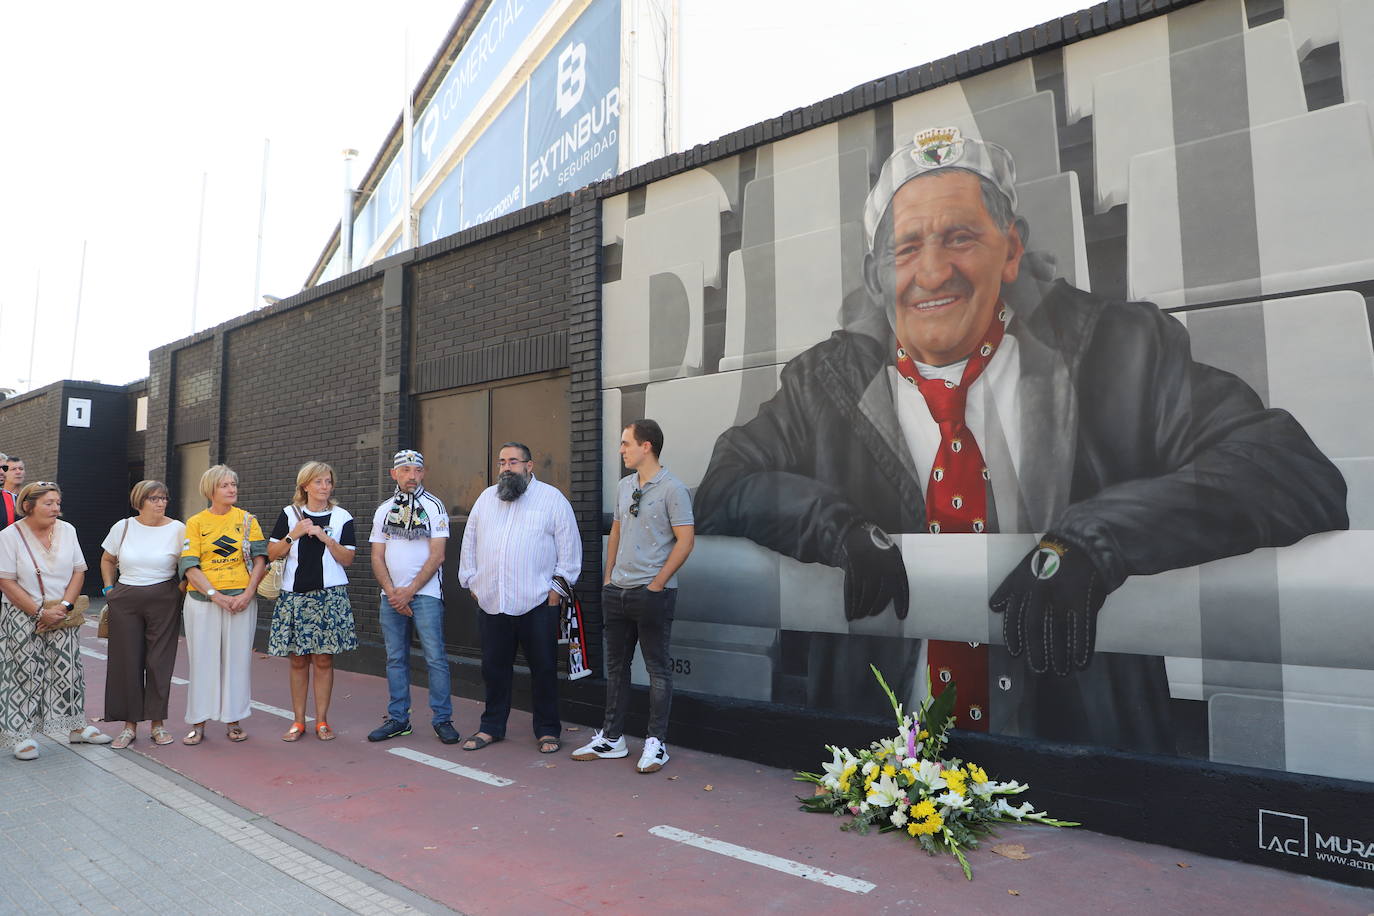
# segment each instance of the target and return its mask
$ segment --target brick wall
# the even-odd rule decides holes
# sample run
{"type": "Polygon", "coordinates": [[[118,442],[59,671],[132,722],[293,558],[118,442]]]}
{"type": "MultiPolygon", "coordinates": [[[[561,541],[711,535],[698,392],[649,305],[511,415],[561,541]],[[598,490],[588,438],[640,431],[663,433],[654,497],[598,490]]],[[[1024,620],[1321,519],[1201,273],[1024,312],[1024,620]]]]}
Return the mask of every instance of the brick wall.
{"type": "MultiPolygon", "coordinates": [[[[323,460],[335,468],[337,501],[358,519],[359,539],[364,541],[372,510],[379,501],[379,471],[383,461],[376,434],[381,411],[378,378],[382,352],[381,280],[374,279],[334,295],[224,332],[225,373],[219,460],[233,467],[240,476],[239,504],[255,514],[268,533],[282,507],[291,501],[297,471],[306,461],[323,460]]],[[[376,618],[376,588],[368,572],[368,548],[362,543],[350,573],[361,638],[381,641],[376,618]]],[[[260,609],[264,626],[270,618],[270,605],[260,609]]]]}
{"type": "Polygon", "coordinates": [[[61,383],[57,383],[0,402],[0,452],[16,455],[24,459],[28,480],[54,479],[57,473],[58,443],[56,434],[58,419],[62,406],[61,383]]]}

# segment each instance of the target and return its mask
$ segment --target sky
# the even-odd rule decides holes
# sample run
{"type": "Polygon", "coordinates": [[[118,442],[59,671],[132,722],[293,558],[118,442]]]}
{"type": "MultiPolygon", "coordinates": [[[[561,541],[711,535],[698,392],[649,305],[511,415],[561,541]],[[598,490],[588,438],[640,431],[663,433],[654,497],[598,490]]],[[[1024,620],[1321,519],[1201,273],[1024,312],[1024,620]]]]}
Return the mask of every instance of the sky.
{"type": "MultiPolygon", "coordinates": [[[[357,185],[399,115],[407,87],[417,82],[467,0],[408,0],[386,4],[347,0],[246,0],[230,5],[143,0],[130,4],[72,0],[59,4],[11,4],[0,40],[1,173],[8,178],[0,199],[0,331],[8,356],[0,362],[0,387],[23,392],[69,377],[121,385],[148,375],[148,350],[261,307],[263,294],[284,298],[299,291],[340,219],[346,147],[359,150],[352,177],[357,185]]],[[[681,145],[685,148],[906,67],[927,62],[1087,6],[1086,0],[981,0],[976,4],[940,4],[903,0],[681,0],[681,145]]]]}

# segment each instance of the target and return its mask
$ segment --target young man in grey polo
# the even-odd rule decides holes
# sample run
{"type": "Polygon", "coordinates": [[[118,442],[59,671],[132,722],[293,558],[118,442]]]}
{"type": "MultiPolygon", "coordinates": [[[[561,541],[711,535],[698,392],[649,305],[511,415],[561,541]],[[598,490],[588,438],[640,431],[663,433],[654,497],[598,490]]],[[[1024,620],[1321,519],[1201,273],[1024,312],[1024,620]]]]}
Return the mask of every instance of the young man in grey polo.
{"type": "Polygon", "coordinates": [[[665,744],[672,694],[672,672],[669,651],[677,588],[676,574],[694,547],[694,522],[688,489],[659,462],[664,434],[656,421],[641,418],[623,429],[619,451],[625,466],[634,473],[621,479],[617,489],[615,509],[607,550],[602,600],[606,645],[607,699],[603,728],[596,732],[591,741],[571,754],[575,761],[625,757],[629,753],[623,731],[630,691],[630,665],[637,641],[650,678],[650,711],[648,732],[637,769],[641,774],[659,771],[669,758],[665,744]]]}

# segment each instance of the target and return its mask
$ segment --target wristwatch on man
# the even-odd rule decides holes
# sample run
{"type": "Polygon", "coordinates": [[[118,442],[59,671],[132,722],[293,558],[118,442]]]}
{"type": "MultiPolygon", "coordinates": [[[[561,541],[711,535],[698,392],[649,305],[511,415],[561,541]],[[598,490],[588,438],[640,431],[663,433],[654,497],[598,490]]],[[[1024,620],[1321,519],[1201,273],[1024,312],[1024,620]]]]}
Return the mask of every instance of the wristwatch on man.
{"type": "Polygon", "coordinates": [[[64,599],[60,601],[61,606],[69,613],[74,610],[74,606],[73,602],[68,601],[64,599]]]}

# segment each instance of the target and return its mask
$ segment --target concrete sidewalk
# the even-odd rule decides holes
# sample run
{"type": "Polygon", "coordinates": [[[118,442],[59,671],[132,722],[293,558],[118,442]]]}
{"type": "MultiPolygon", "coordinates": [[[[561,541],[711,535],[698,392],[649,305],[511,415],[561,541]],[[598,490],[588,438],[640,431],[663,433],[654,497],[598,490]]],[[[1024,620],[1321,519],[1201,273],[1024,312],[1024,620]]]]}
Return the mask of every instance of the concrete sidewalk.
{"type": "MultiPolygon", "coordinates": [[[[671,746],[670,764],[653,776],[636,774],[637,740],[628,759],[579,763],[566,756],[590,731],[566,727],[562,755],[538,755],[527,713],[513,712],[507,740],[473,754],[440,743],[429,728],[424,690],[414,690],[413,735],[374,745],[364,740],[386,707],[385,679],[339,671],[330,718],[339,740],[280,742],[290,719],[286,661],[254,654],[256,711],[245,723],[251,740],[233,745],[213,726],[200,747],[152,746],[144,730],[129,751],[47,745],[38,762],[0,761],[4,833],[14,844],[0,863],[7,906],[21,907],[24,897],[47,900],[56,911],[151,908],[158,912],[359,912],[572,913],[598,912],[973,913],[1374,913],[1374,892],[1074,829],[1010,826],[993,842],[1020,843],[1030,858],[1015,861],[982,849],[969,854],[975,881],[966,882],[954,858],[927,856],[903,837],[841,833],[837,819],[800,813],[793,797],[807,788],[783,771],[671,746]]],[[[98,716],[103,704],[104,642],[84,635],[89,715],[98,716]]],[[[455,700],[455,723],[465,735],[475,730],[479,703],[455,700]]],[[[174,686],[169,728],[180,736],[184,686],[174,686]]]]}

